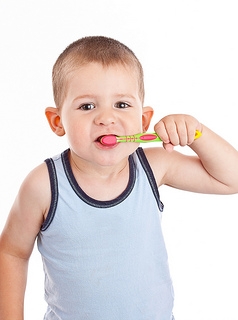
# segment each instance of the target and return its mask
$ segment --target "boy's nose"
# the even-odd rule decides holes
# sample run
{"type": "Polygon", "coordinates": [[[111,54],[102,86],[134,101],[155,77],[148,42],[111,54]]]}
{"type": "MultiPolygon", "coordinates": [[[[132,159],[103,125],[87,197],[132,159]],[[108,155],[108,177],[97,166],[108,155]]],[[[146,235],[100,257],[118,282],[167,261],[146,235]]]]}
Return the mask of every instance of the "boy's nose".
{"type": "Polygon", "coordinates": [[[115,118],[115,114],[114,116],[113,110],[106,110],[104,111],[99,113],[95,119],[95,123],[98,125],[106,125],[104,126],[110,125],[115,123],[116,119],[115,118]]]}

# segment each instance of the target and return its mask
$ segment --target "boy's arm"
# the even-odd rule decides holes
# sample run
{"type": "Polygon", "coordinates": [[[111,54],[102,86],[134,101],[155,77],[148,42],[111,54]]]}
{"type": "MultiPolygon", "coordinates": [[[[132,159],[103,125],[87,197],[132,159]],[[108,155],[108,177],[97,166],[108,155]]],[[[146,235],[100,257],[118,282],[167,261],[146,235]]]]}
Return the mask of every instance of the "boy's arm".
{"type": "Polygon", "coordinates": [[[27,270],[28,260],[13,256],[10,254],[5,252],[0,249],[0,310],[0,319],[4,319],[9,320],[11,319],[20,320],[24,319],[23,312],[24,301],[24,297],[26,282],[27,270]]]}
{"type": "Polygon", "coordinates": [[[203,173],[208,174],[208,188],[212,187],[212,193],[225,194],[231,194],[238,193],[238,151],[222,138],[216,134],[208,128],[204,126],[202,139],[199,141],[195,141],[190,147],[198,156],[204,169],[203,173]]]}
{"type": "Polygon", "coordinates": [[[146,150],[147,155],[155,174],[158,185],[165,184],[180,189],[194,192],[220,194],[229,194],[238,193],[238,151],[234,148],[226,141],[205,126],[201,125],[195,118],[187,115],[171,115],[164,118],[156,124],[155,129],[164,142],[164,149],[160,148],[146,150]],[[198,156],[188,156],[171,150],[177,145],[183,146],[188,145],[198,156]],[[194,141],[195,130],[202,130],[202,136],[194,141]],[[160,159],[160,163],[158,166],[158,159],[160,159]]]}
{"type": "Polygon", "coordinates": [[[29,174],[23,183],[20,189],[17,197],[13,205],[5,226],[0,237],[0,319],[9,320],[24,320],[24,299],[27,277],[28,262],[33,249],[36,237],[44,220],[44,216],[47,212],[50,202],[50,187],[47,169],[44,163],[29,174]]]}

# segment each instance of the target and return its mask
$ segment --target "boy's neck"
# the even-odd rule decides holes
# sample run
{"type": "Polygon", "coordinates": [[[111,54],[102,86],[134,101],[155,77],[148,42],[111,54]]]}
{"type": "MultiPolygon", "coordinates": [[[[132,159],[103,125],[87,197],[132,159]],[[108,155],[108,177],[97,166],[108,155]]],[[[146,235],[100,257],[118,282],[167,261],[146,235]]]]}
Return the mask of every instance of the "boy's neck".
{"type": "Polygon", "coordinates": [[[129,161],[130,160],[126,159],[116,166],[100,167],[97,168],[93,166],[92,167],[83,165],[79,166],[73,158],[74,157],[70,156],[70,163],[72,171],[77,182],[81,189],[90,197],[100,201],[106,201],[114,199],[120,195],[126,188],[128,184],[129,178],[129,161]]]}

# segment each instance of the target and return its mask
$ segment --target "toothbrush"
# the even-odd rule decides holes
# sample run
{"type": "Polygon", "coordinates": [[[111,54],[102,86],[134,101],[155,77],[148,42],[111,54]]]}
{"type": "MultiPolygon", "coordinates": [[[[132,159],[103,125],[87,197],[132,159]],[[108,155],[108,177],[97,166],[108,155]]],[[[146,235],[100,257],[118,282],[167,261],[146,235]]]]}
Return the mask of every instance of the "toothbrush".
{"type": "MultiPolygon", "coordinates": [[[[111,146],[115,145],[120,142],[131,142],[142,143],[162,141],[159,136],[155,133],[139,133],[139,134],[123,136],[107,135],[105,135],[99,138],[100,143],[106,146],[111,146]]],[[[201,136],[201,132],[197,130],[196,130],[194,139],[196,139],[200,137],[201,136]]]]}

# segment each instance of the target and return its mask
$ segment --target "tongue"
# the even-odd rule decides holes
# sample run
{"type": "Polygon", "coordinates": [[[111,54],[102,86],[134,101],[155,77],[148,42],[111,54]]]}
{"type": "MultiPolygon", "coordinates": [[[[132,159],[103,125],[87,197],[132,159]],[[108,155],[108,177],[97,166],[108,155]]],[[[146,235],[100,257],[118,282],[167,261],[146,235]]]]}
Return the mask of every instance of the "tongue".
{"type": "Polygon", "coordinates": [[[105,145],[106,146],[112,146],[117,144],[117,137],[114,135],[104,135],[106,136],[102,136],[100,139],[101,144],[105,145]]]}

